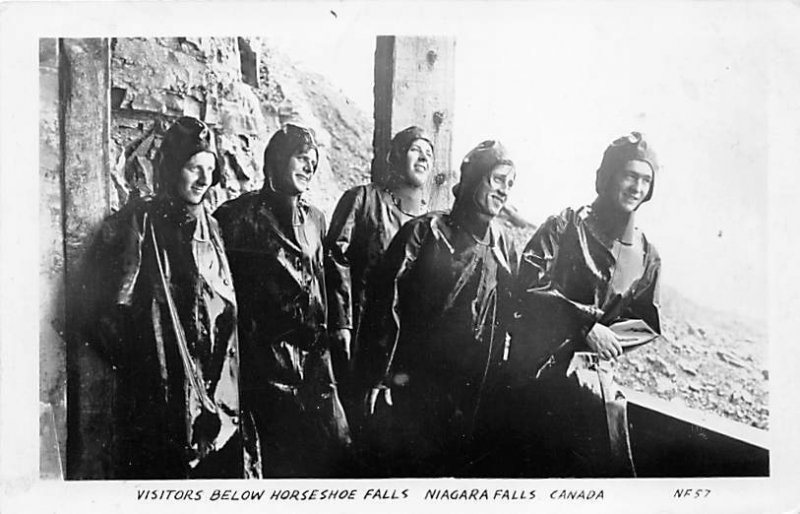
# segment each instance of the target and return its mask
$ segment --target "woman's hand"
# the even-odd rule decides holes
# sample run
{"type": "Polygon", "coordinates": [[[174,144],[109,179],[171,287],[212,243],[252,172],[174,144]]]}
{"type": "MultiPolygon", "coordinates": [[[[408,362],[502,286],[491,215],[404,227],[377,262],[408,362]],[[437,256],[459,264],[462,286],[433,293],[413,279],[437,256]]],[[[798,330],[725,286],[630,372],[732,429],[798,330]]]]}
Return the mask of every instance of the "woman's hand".
{"type": "Polygon", "coordinates": [[[386,405],[391,406],[393,405],[391,391],[388,387],[380,386],[371,389],[365,398],[365,412],[366,416],[374,415],[377,402],[379,397],[382,396],[386,405]]]}
{"type": "Polygon", "coordinates": [[[351,342],[352,334],[350,329],[346,328],[342,328],[338,329],[335,329],[330,332],[331,343],[335,350],[344,356],[348,363],[351,359],[351,342]]]}
{"type": "Polygon", "coordinates": [[[600,358],[604,360],[616,360],[622,353],[622,348],[615,334],[607,327],[601,324],[596,323],[586,337],[586,341],[591,350],[597,353],[600,358]]]}

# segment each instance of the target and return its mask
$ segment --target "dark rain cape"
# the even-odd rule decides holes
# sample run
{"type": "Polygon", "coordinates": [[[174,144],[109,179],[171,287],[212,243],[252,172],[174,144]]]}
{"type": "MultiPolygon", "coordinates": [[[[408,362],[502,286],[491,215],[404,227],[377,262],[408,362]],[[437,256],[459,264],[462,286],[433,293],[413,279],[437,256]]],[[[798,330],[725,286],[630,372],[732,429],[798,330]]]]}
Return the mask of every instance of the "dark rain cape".
{"type": "Polygon", "coordinates": [[[374,271],[392,240],[402,225],[413,218],[400,209],[389,191],[373,183],[355,187],[345,192],[335,208],[326,240],[325,266],[329,306],[328,320],[330,329],[351,329],[351,364],[346,369],[336,369],[342,399],[349,403],[348,417],[351,423],[358,420],[362,408],[360,394],[366,385],[363,381],[362,355],[358,348],[359,330],[365,306],[368,278],[374,271]]]}
{"type": "Polygon", "coordinates": [[[243,404],[253,412],[260,435],[265,476],[327,476],[336,474],[340,450],[350,442],[347,421],[339,399],[332,372],[326,330],[327,309],[323,260],[324,216],[320,211],[301,200],[285,216],[291,219],[291,229],[281,224],[279,209],[286,208],[286,200],[270,190],[248,193],[221,206],[215,214],[219,221],[232,269],[240,311],[243,404]]]}
{"type": "Polygon", "coordinates": [[[329,328],[348,328],[353,330],[353,339],[357,340],[358,329],[363,313],[366,297],[367,278],[379,263],[390,243],[403,224],[413,217],[401,211],[388,191],[373,183],[353,188],[344,193],[334,212],[326,240],[326,278],[328,286],[329,312],[329,328]]]}
{"type": "Polygon", "coordinates": [[[120,385],[117,403],[118,421],[123,427],[119,442],[120,476],[127,478],[239,478],[259,475],[255,438],[242,436],[239,406],[239,362],[237,332],[237,309],[230,271],[215,221],[204,209],[201,214],[208,230],[198,231],[199,219],[189,215],[180,201],[159,198],[133,201],[103,224],[95,250],[99,325],[96,333],[119,373],[120,385]]]}
{"type": "MultiPolygon", "coordinates": [[[[552,463],[545,472],[557,475],[600,475],[633,472],[621,469],[630,466],[626,459],[608,455],[609,433],[613,454],[615,443],[612,438],[622,430],[627,439],[627,427],[603,415],[603,409],[590,408],[579,387],[569,382],[587,376],[584,368],[596,373],[603,388],[605,409],[620,409],[608,370],[600,365],[595,355],[579,354],[574,361],[575,352],[589,352],[585,337],[596,322],[620,331],[631,324],[625,320],[641,320],[656,334],[660,332],[658,293],[660,259],[655,248],[637,228],[634,232],[631,245],[627,247],[609,240],[597,229],[591,205],[576,210],[568,209],[548,219],[537,231],[523,252],[515,295],[520,317],[513,331],[509,367],[517,392],[514,396],[521,403],[514,420],[541,428],[541,446],[552,450],[548,457],[538,456],[552,463]],[[565,455],[577,456],[576,462],[565,462],[565,455]],[[617,458],[617,467],[610,462],[617,458]]],[[[623,440],[617,449],[630,453],[623,440]]]]}
{"type": "Polygon", "coordinates": [[[361,344],[369,362],[373,386],[392,388],[393,403],[387,415],[375,414],[374,421],[382,423],[383,438],[374,442],[376,451],[385,455],[383,471],[393,476],[445,476],[469,474],[472,436],[480,409],[481,394],[503,356],[505,337],[504,321],[507,310],[513,266],[509,246],[501,231],[492,225],[490,244],[478,244],[469,233],[457,227],[448,213],[429,213],[405,224],[389,247],[371,288],[370,298],[361,332],[361,344]]]}

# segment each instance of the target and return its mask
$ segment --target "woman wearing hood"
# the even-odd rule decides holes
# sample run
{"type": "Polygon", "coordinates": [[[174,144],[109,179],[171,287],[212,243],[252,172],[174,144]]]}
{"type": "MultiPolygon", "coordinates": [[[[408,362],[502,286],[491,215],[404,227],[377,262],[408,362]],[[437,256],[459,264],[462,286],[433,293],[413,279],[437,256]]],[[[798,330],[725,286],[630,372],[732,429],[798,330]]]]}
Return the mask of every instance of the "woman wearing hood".
{"type": "Polygon", "coordinates": [[[340,475],[343,454],[350,442],[349,430],[333,376],[327,333],[327,306],[323,257],[323,244],[326,224],[322,213],[302,198],[317,168],[319,152],[312,130],[293,124],[286,124],[271,137],[264,154],[265,184],[261,191],[247,193],[221,206],[215,214],[220,223],[237,289],[240,317],[243,404],[253,413],[260,438],[264,477],[323,477],[340,475]]]}
{"type": "Polygon", "coordinates": [[[375,451],[383,455],[383,469],[375,472],[392,476],[464,476],[474,472],[472,446],[483,391],[503,358],[505,337],[505,316],[507,312],[510,284],[514,266],[507,240],[494,221],[505,203],[515,179],[515,169],[503,146],[496,141],[485,141],[468,153],[461,165],[460,183],[454,188],[456,199],[451,213],[434,212],[416,218],[404,225],[391,243],[370,285],[369,300],[359,340],[366,354],[372,386],[367,395],[367,416],[374,417],[377,410],[388,411],[384,434],[375,451]]]}
{"type": "MultiPolygon", "coordinates": [[[[613,363],[623,353],[623,341],[641,344],[658,340],[660,331],[659,300],[660,256],[653,245],[636,224],[636,213],[652,196],[659,165],[653,148],[642,134],[634,132],[613,141],[605,151],[595,179],[596,201],[576,209],[569,208],[550,218],[539,228],[523,251],[515,296],[519,307],[518,323],[514,331],[509,362],[515,380],[523,386],[512,397],[520,402],[519,408],[510,407],[509,421],[521,421],[520,438],[530,442],[532,433],[541,436],[541,442],[531,444],[534,466],[520,472],[527,475],[558,476],[634,476],[624,399],[613,385],[613,363]]],[[[529,453],[518,447],[515,456],[529,453]]]]}
{"type": "Polygon", "coordinates": [[[364,384],[361,352],[356,345],[365,305],[368,280],[400,227],[413,218],[428,211],[424,198],[425,186],[434,165],[434,152],[432,140],[420,127],[410,126],[396,134],[392,140],[387,160],[389,171],[388,178],[383,184],[372,183],[355,187],[344,193],[334,212],[326,240],[325,266],[329,305],[328,320],[333,343],[336,347],[334,354],[334,367],[351,426],[360,425],[361,403],[364,384]]]}
{"type": "MultiPolygon", "coordinates": [[[[105,346],[115,362],[120,379],[119,404],[124,429],[119,440],[121,478],[239,478],[259,475],[257,454],[244,451],[239,405],[239,361],[237,331],[237,307],[231,274],[216,223],[203,203],[207,190],[219,181],[220,166],[210,128],[196,118],[184,117],[174,122],[163,138],[157,158],[157,197],[132,201],[106,222],[100,234],[100,266],[107,274],[101,282],[113,286],[103,304],[116,306],[100,320],[106,331],[105,346]]],[[[256,445],[250,438],[246,438],[245,450],[256,445]]]]}

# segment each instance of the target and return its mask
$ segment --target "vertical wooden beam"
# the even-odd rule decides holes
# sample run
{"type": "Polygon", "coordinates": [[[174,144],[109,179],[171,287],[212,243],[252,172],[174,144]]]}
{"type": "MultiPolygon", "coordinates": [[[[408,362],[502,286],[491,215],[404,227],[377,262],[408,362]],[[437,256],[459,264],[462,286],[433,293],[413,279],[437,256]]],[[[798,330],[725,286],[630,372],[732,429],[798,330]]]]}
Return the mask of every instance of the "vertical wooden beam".
{"type": "Polygon", "coordinates": [[[373,144],[375,151],[372,168],[372,179],[379,182],[385,179],[386,169],[386,158],[392,134],[410,125],[420,125],[434,136],[436,162],[427,186],[430,209],[446,209],[452,205],[451,187],[458,178],[458,172],[452,168],[451,162],[454,109],[455,38],[441,37],[379,36],[376,40],[374,93],[375,101],[375,127],[373,144]]]}
{"type": "MultiPolygon", "coordinates": [[[[67,312],[81,300],[80,284],[84,256],[98,227],[110,211],[109,192],[110,68],[110,47],[108,38],[62,39],[60,67],[63,181],[64,243],[67,312]]],[[[112,478],[111,462],[113,379],[110,368],[80,336],[79,327],[69,326],[75,320],[68,314],[66,327],[69,339],[67,355],[68,383],[68,433],[67,478],[112,478]]]]}
{"type": "Polygon", "coordinates": [[[392,118],[393,96],[392,92],[394,77],[394,50],[395,36],[378,36],[376,42],[373,95],[374,99],[374,127],[373,144],[374,154],[371,169],[372,181],[379,183],[385,182],[387,175],[387,166],[386,157],[390,149],[389,145],[393,132],[392,118]]]}

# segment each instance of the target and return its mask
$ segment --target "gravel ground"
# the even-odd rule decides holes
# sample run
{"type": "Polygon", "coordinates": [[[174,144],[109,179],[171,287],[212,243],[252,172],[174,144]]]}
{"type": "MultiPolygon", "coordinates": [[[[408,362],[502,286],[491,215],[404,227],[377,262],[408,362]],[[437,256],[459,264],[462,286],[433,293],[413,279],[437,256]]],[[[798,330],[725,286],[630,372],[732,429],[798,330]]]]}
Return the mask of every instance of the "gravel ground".
{"type": "Polygon", "coordinates": [[[755,323],[741,320],[732,315],[711,311],[686,300],[673,290],[667,289],[662,292],[663,310],[663,330],[666,340],[634,351],[620,359],[617,378],[620,384],[655,395],[663,399],[680,402],[689,407],[706,411],[762,429],[767,429],[769,424],[768,391],[769,372],[766,367],[767,340],[765,331],[758,329],[755,323]]]}

